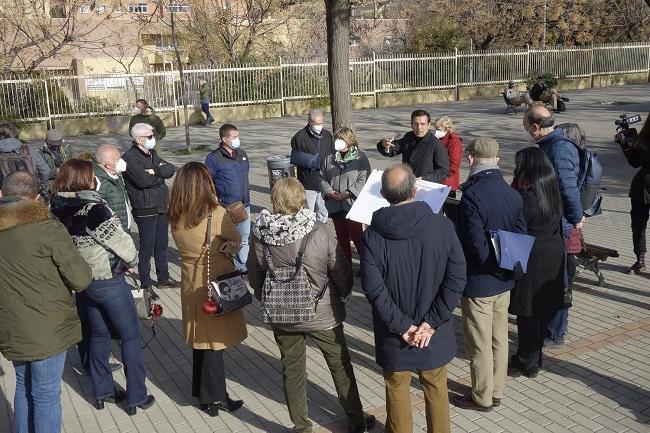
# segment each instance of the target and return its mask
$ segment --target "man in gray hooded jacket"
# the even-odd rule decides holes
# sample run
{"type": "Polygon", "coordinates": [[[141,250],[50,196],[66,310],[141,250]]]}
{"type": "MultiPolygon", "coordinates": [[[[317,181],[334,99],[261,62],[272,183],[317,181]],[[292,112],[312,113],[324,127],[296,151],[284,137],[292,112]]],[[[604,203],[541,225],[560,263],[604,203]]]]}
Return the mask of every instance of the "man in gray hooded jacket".
{"type": "Polygon", "coordinates": [[[24,143],[18,138],[18,131],[13,124],[6,123],[0,125],[0,182],[2,182],[3,178],[16,171],[24,170],[38,177],[40,190],[43,191],[47,188],[47,183],[50,177],[50,168],[38,150],[38,149],[24,143]]]}

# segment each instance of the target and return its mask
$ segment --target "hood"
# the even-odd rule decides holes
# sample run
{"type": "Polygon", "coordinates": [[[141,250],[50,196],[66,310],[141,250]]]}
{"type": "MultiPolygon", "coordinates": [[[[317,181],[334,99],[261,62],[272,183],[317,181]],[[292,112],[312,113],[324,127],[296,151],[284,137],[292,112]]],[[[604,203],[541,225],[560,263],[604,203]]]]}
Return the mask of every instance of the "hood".
{"type": "Polygon", "coordinates": [[[7,138],[3,139],[0,139],[0,152],[8,152],[15,151],[19,150],[22,144],[22,143],[19,139],[13,138],[7,138]]]}
{"type": "Polygon", "coordinates": [[[430,230],[431,224],[431,218],[434,214],[430,207],[424,202],[418,200],[413,202],[396,206],[384,207],[374,212],[370,227],[376,231],[385,238],[395,240],[407,239],[419,236],[423,232],[430,230]]]}
{"type": "Polygon", "coordinates": [[[16,197],[5,197],[0,200],[0,231],[2,231],[23,225],[34,223],[50,219],[52,216],[44,202],[31,199],[23,199],[16,197]]]}
{"type": "Polygon", "coordinates": [[[52,210],[60,209],[69,206],[80,207],[88,203],[101,203],[103,200],[96,191],[84,190],[83,191],[73,192],[60,192],[51,198],[50,205],[52,210]]]}
{"type": "Polygon", "coordinates": [[[276,214],[272,214],[265,209],[260,212],[258,219],[253,228],[253,233],[255,237],[270,245],[282,246],[290,244],[302,238],[312,231],[316,221],[316,217],[314,212],[308,209],[302,209],[298,213],[289,215],[276,214]]]}

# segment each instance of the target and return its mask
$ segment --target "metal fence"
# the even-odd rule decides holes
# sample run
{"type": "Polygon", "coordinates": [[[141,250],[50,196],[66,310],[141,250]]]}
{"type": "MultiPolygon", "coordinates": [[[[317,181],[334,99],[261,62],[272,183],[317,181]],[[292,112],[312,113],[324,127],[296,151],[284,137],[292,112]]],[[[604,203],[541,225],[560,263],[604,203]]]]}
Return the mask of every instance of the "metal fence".
{"type": "MultiPolygon", "coordinates": [[[[646,72],[650,75],[650,42],[639,43],[611,44],[588,47],[471,51],[431,54],[375,55],[371,58],[357,59],[350,62],[352,96],[376,95],[383,93],[456,88],[467,86],[505,83],[509,80],[523,81],[533,74],[551,73],[563,78],[591,77],[599,75],[646,72]]],[[[75,75],[68,73],[40,73],[30,76],[15,74],[0,77],[0,119],[31,121],[73,117],[119,115],[129,114],[136,98],[145,98],[158,112],[173,111],[183,104],[179,72],[170,64],[166,64],[168,70],[151,73],[129,74],[75,75]]],[[[328,82],[327,63],[323,61],[293,63],[280,59],[276,64],[247,64],[205,68],[194,68],[185,70],[187,103],[193,108],[199,104],[199,80],[207,80],[213,89],[212,106],[232,106],[271,103],[280,103],[284,115],[285,101],[328,98],[328,82]]]]}

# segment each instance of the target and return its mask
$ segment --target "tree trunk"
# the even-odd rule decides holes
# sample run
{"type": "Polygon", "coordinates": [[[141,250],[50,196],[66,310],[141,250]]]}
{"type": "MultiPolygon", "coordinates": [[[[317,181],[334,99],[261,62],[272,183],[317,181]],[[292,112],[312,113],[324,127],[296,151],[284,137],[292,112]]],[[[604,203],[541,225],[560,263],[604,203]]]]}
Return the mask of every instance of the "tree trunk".
{"type": "Polygon", "coordinates": [[[177,35],[175,21],[175,13],[173,8],[170,8],[172,38],[173,46],[178,66],[181,86],[180,87],[181,98],[183,107],[186,145],[186,149],[191,152],[190,132],[189,125],[189,119],[187,106],[186,89],[187,89],[182,61],[178,47],[177,35]]]}
{"type": "Polygon", "coordinates": [[[343,127],[352,127],[351,93],[350,80],[349,49],[350,15],[350,0],[325,0],[326,6],[327,41],[329,85],[330,100],[333,130],[343,127]]]}

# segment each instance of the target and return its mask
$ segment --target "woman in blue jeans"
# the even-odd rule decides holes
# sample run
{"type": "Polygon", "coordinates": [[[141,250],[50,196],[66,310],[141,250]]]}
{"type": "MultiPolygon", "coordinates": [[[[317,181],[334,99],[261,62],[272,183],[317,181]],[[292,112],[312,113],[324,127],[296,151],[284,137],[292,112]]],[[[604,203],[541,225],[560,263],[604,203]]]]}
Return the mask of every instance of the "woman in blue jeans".
{"type": "Polygon", "coordinates": [[[89,326],[89,362],[96,409],[102,410],[106,402],[117,403],[126,398],[128,415],[134,415],[139,407],[143,409],[149,408],[156,401],[152,395],[148,395],[145,383],[145,372],[140,338],[138,317],[129,287],[126,283],[124,273],[137,264],[138,255],[131,237],[124,231],[118,218],[95,191],[99,186],[91,163],[73,158],[62,165],[54,181],[51,211],[65,226],[80,254],[91,268],[93,280],[88,288],[81,294],[89,326]],[[127,383],[126,393],[115,388],[109,363],[111,340],[111,330],[121,341],[121,351],[127,383]]]}

